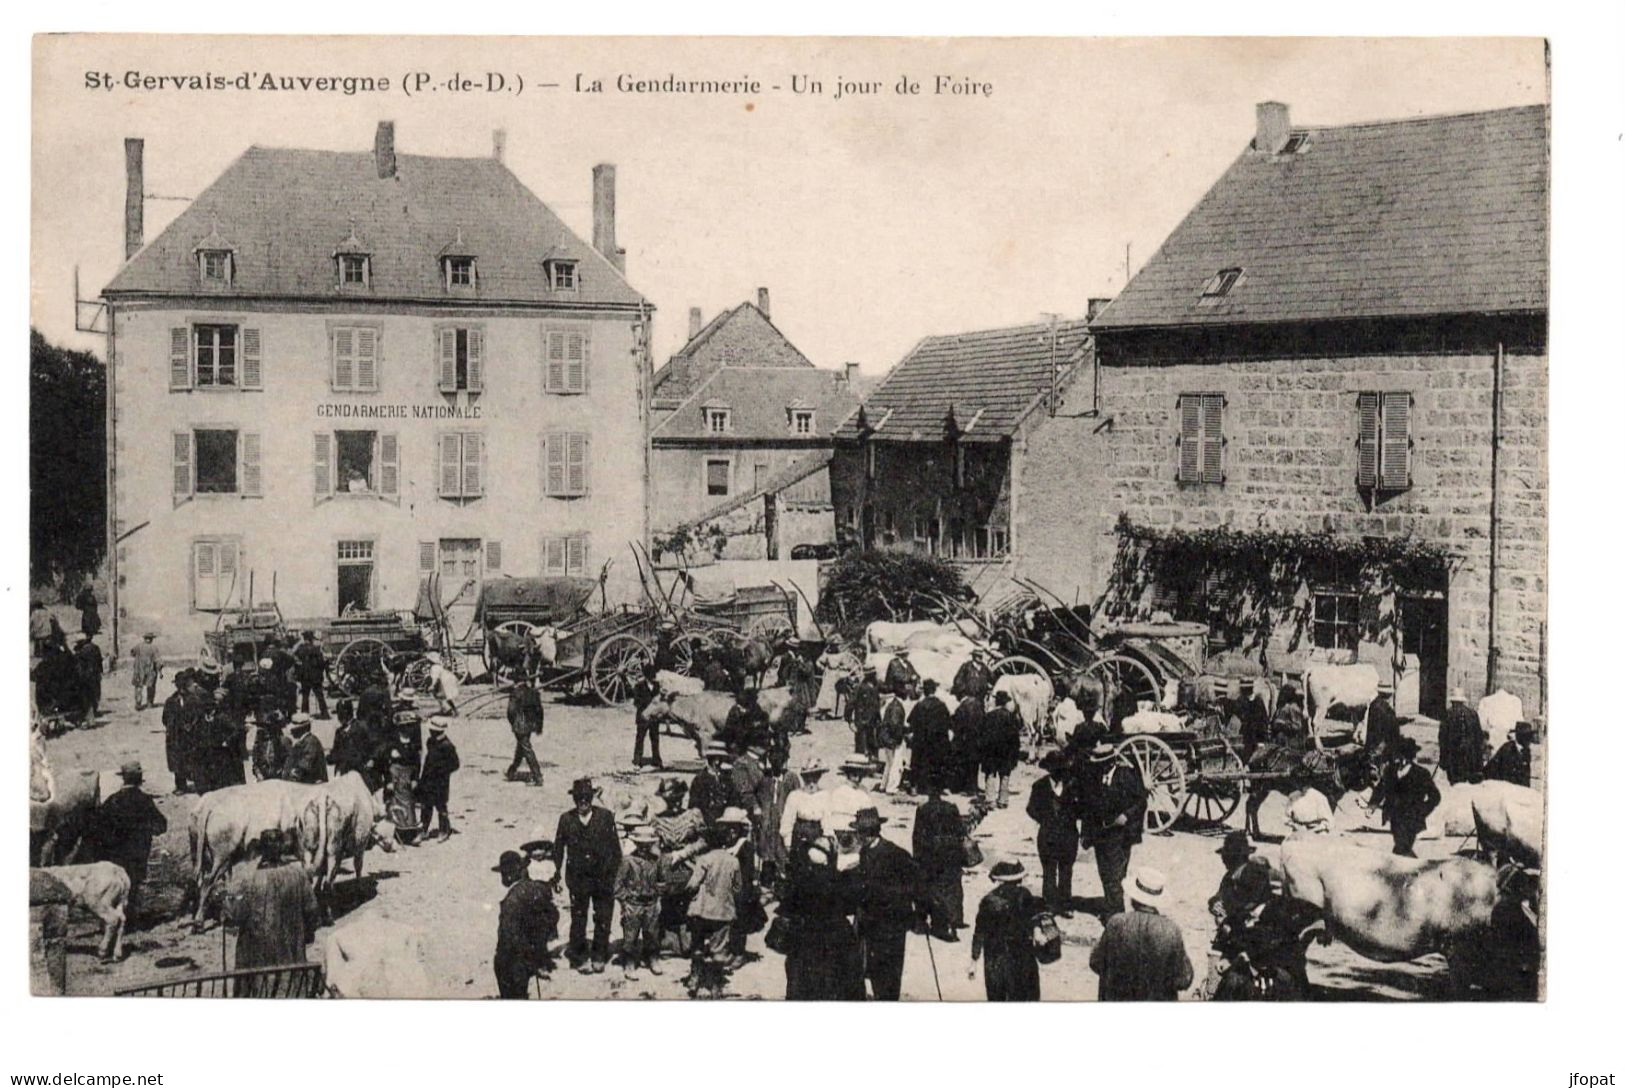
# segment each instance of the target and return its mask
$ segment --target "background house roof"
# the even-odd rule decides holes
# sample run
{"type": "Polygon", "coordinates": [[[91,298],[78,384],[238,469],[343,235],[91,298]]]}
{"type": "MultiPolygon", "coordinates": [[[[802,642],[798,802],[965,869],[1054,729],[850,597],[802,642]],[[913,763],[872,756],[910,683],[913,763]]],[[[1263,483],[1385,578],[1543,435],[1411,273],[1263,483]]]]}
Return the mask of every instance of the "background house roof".
{"type": "Polygon", "coordinates": [[[715,369],[678,408],[655,426],[653,438],[704,438],[726,442],[730,440],[759,439],[796,440],[827,439],[839,423],[858,407],[859,394],[847,385],[841,372],[808,367],[766,367],[728,366],[715,369]],[[706,430],[705,407],[728,407],[731,425],[727,435],[712,435],[706,430]],[[814,410],[812,434],[794,434],[788,413],[791,407],[814,410]]]}
{"type": "MultiPolygon", "coordinates": [[[[1037,399],[1050,388],[1056,370],[1064,375],[1088,344],[1088,325],[1083,319],[1058,322],[1053,326],[1043,323],[924,338],[862,403],[866,419],[876,438],[900,440],[940,440],[950,404],[962,436],[971,441],[1010,437],[1037,399]]],[[[836,431],[837,438],[859,437],[856,415],[848,417],[836,431]]]]}
{"type": "Polygon", "coordinates": [[[152,242],[137,253],[110,282],[105,292],[237,297],[267,295],[315,298],[447,299],[575,305],[638,304],[644,300],[606,259],[578,237],[504,166],[491,158],[452,158],[398,155],[395,176],[379,178],[373,154],[255,147],[249,148],[152,242]],[[230,239],[235,248],[232,285],[200,289],[195,248],[212,233],[230,239]],[[337,290],[333,255],[352,234],[370,256],[370,288],[337,290]],[[449,249],[476,257],[477,290],[447,292],[438,256],[449,249]],[[577,290],[553,292],[542,265],[542,256],[578,260],[577,290]]]}
{"type": "Polygon", "coordinates": [[[782,368],[812,368],[813,364],[788,340],[756,305],[746,302],[716,315],[656,372],[653,380],[654,398],[667,401],[686,399],[703,383],[713,370],[721,367],[782,368]]]}
{"type": "Polygon", "coordinates": [[[1308,138],[1301,152],[1275,154],[1248,146],[1094,323],[1095,329],[1543,310],[1548,298],[1548,110],[1535,106],[1456,115],[1331,127],[1293,126],[1308,138]],[[1222,299],[1199,302],[1206,283],[1227,267],[1243,269],[1243,279],[1222,299]]]}

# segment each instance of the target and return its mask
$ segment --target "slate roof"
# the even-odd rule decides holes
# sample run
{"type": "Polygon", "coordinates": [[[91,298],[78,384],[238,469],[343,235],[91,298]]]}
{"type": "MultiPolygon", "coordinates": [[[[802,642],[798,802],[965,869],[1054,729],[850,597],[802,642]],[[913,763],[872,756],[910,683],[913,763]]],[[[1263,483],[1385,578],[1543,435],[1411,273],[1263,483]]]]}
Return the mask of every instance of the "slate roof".
{"type": "MultiPolygon", "coordinates": [[[[910,352],[863,402],[864,415],[876,439],[941,441],[950,404],[964,441],[989,441],[1010,437],[1040,397],[1050,389],[1054,367],[1063,377],[1090,344],[1086,321],[1070,320],[1055,324],[1055,351],[1051,352],[1051,324],[1044,323],[925,338],[910,352]]],[[[855,414],[839,426],[836,437],[855,438],[860,435],[855,414]]]]}
{"type": "Polygon", "coordinates": [[[456,158],[398,155],[396,176],[379,179],[373,154],[255,147],[249,148],[167,227],[120,270],[104,291],[109,295],[132,293],[185,296],[336,298],[637,306],[643,299],[602,255],[575,235],[501,163],[489,158],[456,158]],[[195,249],[212,234],[234,246],[234,280],[229,287],[200,287],[195,249]],[[371,256],[370,289],[336,288],[334,254],[353,235],[371,256]],[[451,251],[476,257],[477,289],[447,291],[438,255],[451,251]],[[554,292],[541,264],[544,255],[578,260],[578,290],[554,292]]]}
{"type": "Polygon", "coordinates": [[[716,315],[656,372],[653,379],[654,398],[669,401],[687,398],[704,382],[712,369],[723,366],[811,368],[815,365],[791,343],[756,305],[746,302],[716,315]]]}
{"type": "Polygon", "coordinates": [[[653,438],[703,438],[722,443],[747,439],[768,439],[806,441],[829,438],[836,426],[857,408],[860,396],[841,381],[839,372],[811,367],[757,367],[727,366],[716,369],[687,399],[655,427],[653,438]],[[712,435],[706,430],[705,407],[724,406],[730,410],[730,432],[725,435],[712,435]],[[814,409],[812,435],[793,434],[788,409],[793,407],[814,409]]]}
{"type": "Polygon", "coordinates": [[[1548,294],[1548,111],[1543,105],[1455,115],[1330,127],[1293,126],[1308,142],[1299,154],[1244,150],[1122,292],[1095,318],[1096,329],[1546,310],[1548,294]],[[1225,298],[1199,303],[1206,282],[1226,268],[1242,268],[1243,277],[1225,298]]]}

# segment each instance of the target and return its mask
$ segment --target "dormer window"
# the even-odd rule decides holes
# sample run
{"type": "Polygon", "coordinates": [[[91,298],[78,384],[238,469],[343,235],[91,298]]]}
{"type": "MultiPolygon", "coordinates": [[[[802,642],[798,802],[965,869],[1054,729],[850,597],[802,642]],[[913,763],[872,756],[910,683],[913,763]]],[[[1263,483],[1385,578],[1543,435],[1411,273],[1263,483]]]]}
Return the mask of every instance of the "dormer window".
{"type": "Polygon", "coordinates": [[[232,256],[229,250],[211,250],[199,251],[200,273],[203,283],[226,286],[232,282],[232,256]]]}
{"type": "Polygon", "coordinates": [[[791,429],[793,434],[799,436],[811,436],[814,432],[814,411],[810,409],[792,409],[791,414],[791,429]]]}
{"type": "Polygon", "coordinates": [[[367,254],[357,253],[341,253],[336,257],[338,281],[339,287],[367,287],[370,283],[370,258],[367,254]]]}
{"type": "Polygon", "coordinates": [[[727,434],[730,429],[730,410],[722,407],[707,407],[705,411],[706,429],[709,434],[727,434]]]}
{"type": "Polygon", "coordinates": [[[1299,131],[1292,133],[1280,150],[1279,154],[1296,154],[1302,152],[1308,144],[1308,133],[1299,131]]]}
{"type": "Polygon", "coordinates": [[[554,291],[573,291],[577,289],[578,281],[577,262],[573,260],[551,259],[544,263],[550,289],[554,291]]]}
{"type": "Polygon", "coordinates": [[[476,282],[475,258],[468,256],[448,256],[443,259],[446,285],[448,289],[472,289],[476,282]]]}
{"type": "Polygon", "coordinates": [[[1242,268],[1230,268],[1221,270],[1208,280],[1204,285],[1201,296],[1202,301],[1221,299],[1229,295],[1242,278],[1243,272],[1242,268]]]}

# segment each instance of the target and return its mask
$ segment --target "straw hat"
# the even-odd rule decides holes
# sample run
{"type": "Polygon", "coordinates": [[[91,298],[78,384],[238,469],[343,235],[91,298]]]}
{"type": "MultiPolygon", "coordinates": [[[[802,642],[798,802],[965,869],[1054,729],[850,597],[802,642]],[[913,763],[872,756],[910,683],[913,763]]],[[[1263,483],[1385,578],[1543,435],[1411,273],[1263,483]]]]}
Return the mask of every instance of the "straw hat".
{"type": "Polygon", "coordinates": [[[749,822],[749,817],[742,808],[735,806],[730,806],[725,808],[716,821],[717,824],[728,824],[748,826],[749,822]]]}
{"type": "Polygon", "coordinates": [[[1026,872],[1021,862],[1016,860],[1004,860],[995,864],[989,872],[989,878],[995,882],[1012,882],[1022,880],[1026,872]]]}
{"type": "Polygon", "coordinates": [[[1165,875],[1158,870],[1148,867],[1142,867],[1135,872],[1133,885],[1128,889],[1128,897],[1131,901],[1157,910],[1162,904],[1166,881],[1165,875]]]}
{"type": "Polygon", "coordinates": [[[1449,700],[1452,703],[1466,703],[1466,697],[1464,689],[1460,686],[1455,686],[1450,689],[1449,700]]]}

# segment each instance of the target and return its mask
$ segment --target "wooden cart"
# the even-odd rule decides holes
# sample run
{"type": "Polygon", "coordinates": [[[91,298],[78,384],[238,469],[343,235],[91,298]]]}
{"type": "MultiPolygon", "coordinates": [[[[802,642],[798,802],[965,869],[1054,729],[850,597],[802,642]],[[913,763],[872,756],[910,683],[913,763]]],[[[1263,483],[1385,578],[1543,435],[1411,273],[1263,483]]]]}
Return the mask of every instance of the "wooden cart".
{"type": "Polygon", "coordinates": [[[431,648],[428,635],[411,612],[393,611],[350,612],[335,618],[300,621],[298,629],[315,631],[328,663],[328,680],[331,687],[350,695],[358,694],[368,683],[384,677],[383,664],[386,656],[390,658],[392,671],[407,673],[406,682],[415,688],[427,680],[427,651],[431,648]]]}

